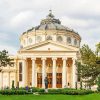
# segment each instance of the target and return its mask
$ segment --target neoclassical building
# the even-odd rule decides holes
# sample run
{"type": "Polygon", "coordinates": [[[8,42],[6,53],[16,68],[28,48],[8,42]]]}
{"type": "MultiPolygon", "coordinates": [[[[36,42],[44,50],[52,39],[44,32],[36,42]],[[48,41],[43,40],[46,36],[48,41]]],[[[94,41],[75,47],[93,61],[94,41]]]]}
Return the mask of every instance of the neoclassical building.
{"type": "Polygon", "coordinates": [[[23,33],[20,37],[20,49],[17,54],[16,56],[11,56],[11,58],[14,58],[14,66],[12,67],[9,66],[5,67],[1,66],[0,69],[0,88],[10,87],[10,89],[12,85],[12,81],[14,81],[14,85],[17,86],[21,87],[30,86],[35,87],[44,88],[44,80],[46,76],[48,79],[48,87],[51,88],[61,88],[68,87],[75,88],[75,84],[77,81],[77,69],[75,63],[76,60],[78,60],[80,55],[79,50],[80,46],[81,38],[79,34],[73,30],[68,28],[68,27],[61,25],[61,21],[60,20],[55,18],[51,11],[50,12],[46,18],[41,20],[40,25],[37,26],[30,29],[23,33]]]}

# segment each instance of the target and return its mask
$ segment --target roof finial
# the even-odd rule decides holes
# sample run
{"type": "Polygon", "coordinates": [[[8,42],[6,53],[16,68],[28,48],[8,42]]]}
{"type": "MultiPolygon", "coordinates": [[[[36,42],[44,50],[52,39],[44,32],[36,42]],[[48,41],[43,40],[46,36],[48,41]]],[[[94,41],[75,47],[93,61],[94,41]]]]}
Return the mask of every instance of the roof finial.
{"type": "Polygon", "coordinates": [[[52,11],[50,8],[48,16],[46,17],[50,19],[55,17],[54,16],[54,14],[53,16],[52,11]]]}
{"type": "Polygon", "coordinates": [[[52,13],[52,10],[50,8],[49,12],[52,13]]]}

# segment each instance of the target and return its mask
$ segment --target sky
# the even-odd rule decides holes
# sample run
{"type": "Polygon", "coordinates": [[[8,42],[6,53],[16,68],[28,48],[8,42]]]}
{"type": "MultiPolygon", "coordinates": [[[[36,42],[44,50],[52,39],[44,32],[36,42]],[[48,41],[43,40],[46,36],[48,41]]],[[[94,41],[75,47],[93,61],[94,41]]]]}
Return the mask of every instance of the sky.
{"type": "Polygon", "coordinates": [[[22,33],[27,30],[31,28],[40,24],[41,19],[45,19],[48,14],[50,9],[52,10],[52,12],[55,16],[55,18],[59,18],[62,23],[62,25],[64,25],[70,28],[76,30],[74,31],[78,32],[82,39],[81,44],[81,45],[86,44],[88,44],[91,49],[94,50],[95,50],[95,46],[99,41],[100,43],[100,0],[0,0],[0,50],[1,50],[5,49],[9,51],[9,54],[11,54],[15,55],[19,49],[20,47],[20,43],[19,38],[22,33]]]}

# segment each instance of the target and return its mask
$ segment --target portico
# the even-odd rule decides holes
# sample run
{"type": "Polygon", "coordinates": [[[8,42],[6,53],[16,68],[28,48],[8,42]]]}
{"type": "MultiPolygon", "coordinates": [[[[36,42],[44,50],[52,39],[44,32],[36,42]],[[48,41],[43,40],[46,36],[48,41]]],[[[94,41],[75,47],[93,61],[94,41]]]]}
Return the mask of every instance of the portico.
{"type": "MultiPolygon", "coordinates": [[[[26,58],[26,59],[24,63],[28,63],[27,64],[26,68],[29,70],[25,70],[24,68],[25,73],[24,71],[24,75],[23,73],[26,82],[24,83],[26,83],[25,86],[29,86],[32,85],[30,86],[35,87],[44,88],[44,80],[47,75],[48,81],[48,87],[51,88],[58,88],[73,87],[74,89],[75,85],[75,82],[77,82],[76,75],[73,73],[75,73],[73,69],[72,70],[73,66],[72,66],[74,61],[73,61],[74,59],[70,57],[43,57],[39,58],[41,57],[33,57],[31,58],[26,58]],[[26,79],[27,77],[27,81],[26,79]]],[[[76,67],[74,64],[74,68],[76,67]]]]}

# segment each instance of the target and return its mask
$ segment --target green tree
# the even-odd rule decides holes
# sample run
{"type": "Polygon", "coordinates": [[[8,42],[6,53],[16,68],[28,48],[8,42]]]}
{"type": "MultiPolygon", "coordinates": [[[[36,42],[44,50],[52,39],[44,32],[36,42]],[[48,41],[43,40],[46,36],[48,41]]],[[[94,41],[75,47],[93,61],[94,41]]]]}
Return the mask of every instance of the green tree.
{"type": "Polygon", "coordinates": [[[100,64],[100,41],[96,46],[96,51],[97,59],[96,63],[99,64],[100,64]]]}
{"type": "Polygon", "coordinates": [[[81,58],[81,62],[76,62],[76,64],[78,68],[77,67],[78,71],[78,75],[80,78],[80,82],[84,82],[88,87],[90,87],[95,84],[96,84],[96,82],[97,78],[100,73],[100,67],[97,63],[96,65],[96,54],[90,49],[88,45],[83,45],[81,49],[80,48],[81,58]]]}
{"type": "Polygon", "coordinates": [[[98,85],[97,89],[100,93],[100,76],[99,76],[97,81],[97,85],[98,85]]]}
{"type": "Polygon", "coordinates": [[[96,43],[96,49],[97,57],[100,52],[100,41],[97,45],[96,43]]]}
{"type": "Polygon", "coordinates": [[[8,65],[11,66],[13,66],[13,61],[12,63],[13,59],[9,58],[8,51],[4,50],[2,51],[0,51],[0,66],[3,66],[4,67],[8,65]]]}

